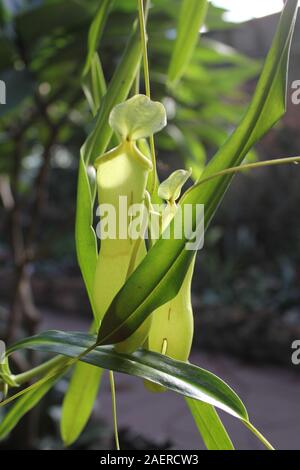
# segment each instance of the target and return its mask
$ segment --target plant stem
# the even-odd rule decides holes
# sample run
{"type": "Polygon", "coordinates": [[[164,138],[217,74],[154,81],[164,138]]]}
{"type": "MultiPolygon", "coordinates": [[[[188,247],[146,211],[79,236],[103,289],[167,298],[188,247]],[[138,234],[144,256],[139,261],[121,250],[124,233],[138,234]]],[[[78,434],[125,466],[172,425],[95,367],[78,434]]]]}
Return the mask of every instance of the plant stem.
{"type": "MultiPolygon", "coordinates": [[[[143,0],[138,0],[139,22],[140,25],[141,39],[143,51],[143,63],[144,73],[145,87],[146,95],[151,99],[151,92],[150,79],[149,66],[147,46],[147,37],[146,24],[143,0]]],[[[152,172],[153,172],[153,180],[151,191],[152,195],[154,191],[156,186],[156,157],[154,136],[152,135],[150,138],[150,143],[151,153],[153,168],[152,172]]],[[[148,9],[148,2],[147,4],[147,11],[148,9]]]]}
{"type": "Polygon", "coordinates": [[[27,381],[29,377],[33,378],[33,374],[38,375],[41,371],[42,367],[45,366],[45,371],[53,371],[52,374],[47,375],[33,384],[18,392],[0,403],[0,408],[11,402],[22,395],[42,385],[47,382],[47,381],[64,373],[73,365],[83,358],[86,355],[92,351],[97,347],[97,343],[94,344],[75,357],[66,359],[62,356],[59,356],[53,359],[53,363],[56,358],[57,362],[55,363],[63,366],[55,370],[52,363],[52,369],[48,361],[44,364],[41,365],[22,374],[15,376],[17,378],[23,375],[23,383],[27,381]],[[59,362],[58,357],[60,360],[59,362]]]}
{"type": "Polygon", "coordinates": [[[223,176],[237,173],[242,172],[246,170],[250,170],[264,167],[280,165],[285,164],[292,164],[290,163],[299,164],[300,162],[300,157],[298,156],[296,157],[288,157],[270,160],[263,161],[249,164],[246,164],[234,167],[227,168],[202,179],[201,178],[196,182],[194,186],[187,190],[183,197],[184,198],[192,189],[205,183],[215,178],[223,176]]]}
{"type": "Polygon", "coordinates": [[[231,167],[216,173],[202,180],[198,181],[197,185],[202,184],[216,177],[234,173],[241,172],[245,170],[249,170],[259,168],[270,166],[274,166],[284,164],[294,163],[296,164],[300,163],[300,157],[289,157],[270,160],[267,160],[249,164],[246,164],[234,167],[231,167]]]}
{"type": "Polygon", "coordinates": [[[140,92],[140,69],[139,69],[136,76],[135,83],[135,94],[139,94],[140,92]]]}
{"type": "Polygon", "coordinates": [[[143,0],[138,0],[139,20],[140,25],[141,37],[143,52],[144,73],[145,85],[146,94],[150,99],[151,95],[150,78],[149,69],[149,65],[147,47],[147,37],[145,17],[143,0]]]}
{"type": "Polygon", "coordinates": [[[0,403],[0,408],[5,406],[19,397],[35,389],[44,384],[49,380],[55,377],[59,378],[58,377],[65,372],[66,372],[69,367],[69,365],[67,365],[57,370],[52,374],[46,376],[29,386],[13,395],[1,402],[0,403]]]}
{"type": "Polygon", "coordinates": [[[14,376],[14,378],[19,385],[21,385],[27,382],[33,378],[35,377],[51,371],[52,370],[57,366],[67,364],[68,361],[70,361],[63,356],[57,356],[42,364],[23,373],[14,376]]]}
{"type": "Polygon", "coordinates": [[[117,413],[116,400],[115,384],[113,371],[109,371],[110,383],[111,391],[112,403],[112,407],[114,426],[114,432],[116,448],[119,452],[120,448],[118,432],[117,413]]]}
{"type": "Polygon", "coordinates": [[[257,437],[268,450],[275,450],[273,447],[263,435],[249,422],[247,421],[243,421],[244,425],[257,437]]]}

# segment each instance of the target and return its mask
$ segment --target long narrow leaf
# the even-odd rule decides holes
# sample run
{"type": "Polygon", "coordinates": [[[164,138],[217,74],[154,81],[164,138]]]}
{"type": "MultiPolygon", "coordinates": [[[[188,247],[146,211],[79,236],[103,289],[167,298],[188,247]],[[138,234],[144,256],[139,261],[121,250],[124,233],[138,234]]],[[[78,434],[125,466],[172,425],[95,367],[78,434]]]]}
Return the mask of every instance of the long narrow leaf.
{"type": "Polygon", "coordinates": [[[92,291],[98,253],[97,252],[97,244],[96,235],[92,225],[93,223],[93,207],[91,189],[83,156],[81,153],[79,164],[79,169],[77,193],[77,206],[76,213],[75,234],[77,258],[86,287],[90,302],[93,309],[93,302],[92,291]]]}
{"type": "MultiPolygon", "coordinates": [[[[234,416],[247,421],[248,417],[245,407],[234,391],[224,382],[212,373],[191,364],[173,360],[163,355],[147,351],[140,350],[131,355],[116,353],[111,346],[97,347],[84,356],[80,360],[95,366],[136,376],[153,382],[185,396],[206,402],[221,409],[234,416]]],[[[95,343],[95,336],[82,333],[69,333],[57,331],[48,331],[36,336],[24,339],[10,348],[8,354],[23,348],[59,354],[74,358],[81,354],[95,343]]]]}
{"type": "Polygon", "coordinates": [[[84,157],[86,162],[92,163],[96,158],[104,153],[109,143],[112,136],[112,130],[108,123],[109,119],[109,115],[113,107],[127,98],[136,76],[142,55],[142,51],[140,38],[138,30],[135,24],[134,31],[118,67],[117,68],[109,85],[105,96],[101,101],[94,129],[88,138],[83,148],[84,157]]]}
{"type": "MultiPolygon", "coordinates": [[[[202,178],[206,178],[217,171],[240,164],[253,145],[257,142],[272,128],[285,112],[286,106],[286,90],[290,48],[297,14],[298,0],[287,0],[279,25],[266,61],[252,101],[245,115],[237,129],[220,149],[203,173],[202,178]]],[[[212,184],[204,186],[199,192],[197,186],[185,196],[184,202],[192,202],[196,199],[198,203],[205,203],[206,221],[207,226],[230,184],[232,177],[217,178],[212,184]]]]}
{"type": "Polygon", "coordinates": [[[200,30],[205,18],[208,4],[207,0],[183,0],[179,15],[179,20],[175,45],[173,49],[171,60],[168,72],[168,80],[171,85],[173,85],[181,79],[193,55],[194,50],[196,46],[198,38],[200,34],[200,30]]]}
{"type": "Polygon", "coordinates": [[[57,382],[61,376],[50,379],[37,388],[27,393],[20,398],[9,410],[0,424],[0,439],[5,438],[18,423],[22,418],[26,414],[39,403],[39,402],[53,386],[57,382]]]}
{"type": "MultiPolygon", "coordinates": [[[[183,236],[181,240],[171,239],[161,239],[157,242],[114,299],[106,314],[102,323],[98,338],[99,344],[112,344],[123,340],[130,336],[154,310],[175,296],[181,287],[185,274],[194,255],[192,251],[186,249],[187,238],[183,236]]],[[[283,11],[272,47],[269,53],[252,102],[240,125],[216,155],[203,173],[203,179],[216,171],[241,163],[249,150],[272,126],[285,112],[286,96],[287,71],[290,45],[294,28],[297,10],[297,0],[288,0],[283,11]]],[[[202,186],[196,186],[187,192],[182,201],[182,206],[189,203],[195,208],[196,204],[205,204],[205,229],[208,225],[231,182],[231,177],[224,176],[215,179],[202,186]]],[[[177,222],[173,221],[171,227],[177,222]]]]}
{"type": "MultiPolygon", "coordinates": [[[[109,11],[113,4],[111,0],[104,0],[101,5],[89,31],[88,56],[83,75],[83,87],[94,115],[98,111],[101,101],[104,101],[99,111],[95,129],[81,150],[79,170],[77,198],[76,227],[76,248],[78,261],[86,286],[91,305],[94,312],[92,290],[97,258],[97,244],[96,237],[93,227],[93,198],[87,173],[87,165],[89,161],[101,153],[99,142],[102,143],[102,153],[107,148],[111,135],[108,123],[108,115],[115,104],[126,99],[134,79],[141,57],[141,50],[138,33],[134,33],[107,91],[100,60],[96,51],[109,11]],[[106,100],[102,99],[106,94],[106,100]]],[[[62,416],[61,428],[64,441],[69,444],[75,441],[89,418],[99,386],[102,371],[92,368],[86,364],[76,366],[64,403],[64,412],[62,416]],[[76,420],[75,409],[77,396],[84,394],[84,412],[76,420]],[[88,376],[90,386],[86,388],[86,383],[83,376],[88,376]]]]}
{"type": "Polygon", "coordinates": [[[93,116],[96,116],[98,110],[100,106],[101,100],[106,91],[106,84],[104,76],[101,62],[99,56],[97,52],[95,52],[91,60],[89,69],[83,77],[82,82],[82,87],[84,91],[86,97],[91,109],[93,116]]]}
{"type": "Polygon", "coordinates": [[[109,13],[113,6],[115,0],[102,0],[100,6],[96,15],[92,23],[89,31],[88,40],[88,53],[86,63],[84,68],[83,75],[86,75],[91,67],[93,59],[97,50],[98,45],[101,39],[104,29],[109,13]]]}
{"type": "MultiPolygon", "coordinates": [[[[111,138],[112,132],[108,122],[108,117],[113,107],[127,97],[135,77],[141,58],[141,46],[138,32],[135,30],[131,38],[121,61],[115,72],[112,80],[106,92],[101,90],[102,99],[95,127],[81,150],[78,184],[77,199],[76,228],[76,248],[78,261],[85,283],[91,304],[93,307],[92,288],[97,257],[97,245],[95,233],[92,226],[93,220],[93,200],[89,184],[87,173],[87,165],[104,152],[111,138]]],[[[93,100],[95,103],[95,96],[93,100]]]]}
{"type": "MultiPolygon", "coordinates": [[[[78,363],[75,367],[67,392],[64,398],[61,422],[61,434],[66,445],[72,444],[81,433],[87,422],[92,411],[99,387],[103,370],[83,363],[78,363]]],[[[95,233],[92,226],[93,220],[93,198],[88,177],[83,150],[80,157],[77,199],[76,228],[76,244],[78,260],[93,310],[92,288],[97,258],[97,243],[95,233]]],[[[102,0],[96,16],[90,27],[88,39],[88,54],[82,77],[82,86],[94,116],[95,116],[99,108],[101,100],[107,91],[106,84],[99,56],[97,50],[110,10],[115,0],[102,0]]]]}
{"type": "Polygon", "coordinates": [[[62,409],[61,430],[61,434],[65,445],[71,445],[79,436],[83,430],[91,414],[98,391],[101,378],[103,373],[103,369],[81,362],[79,362],[76,366],[66,395],[65,396],[62,409]]]}
{"type": "Polygon", "coordinates": [[[234,450],[233,445],[214,407],[205,403],[188,398],[186,398],[186,402],[194,419],[196,425],[208,450],[234,450]]]}
{"type": "Polygon", "coordinates": [[[90,105],[93,115],[95,116],[99,108],[101,100],[106,91],[106,84],[100,59],[97,50],[100,41],[106,24],[107,19],[115,0],[103,0],[93,21],[90,28],[88,38],[88,54],[82,76],[82,85],[87,99],[90,105]]]}

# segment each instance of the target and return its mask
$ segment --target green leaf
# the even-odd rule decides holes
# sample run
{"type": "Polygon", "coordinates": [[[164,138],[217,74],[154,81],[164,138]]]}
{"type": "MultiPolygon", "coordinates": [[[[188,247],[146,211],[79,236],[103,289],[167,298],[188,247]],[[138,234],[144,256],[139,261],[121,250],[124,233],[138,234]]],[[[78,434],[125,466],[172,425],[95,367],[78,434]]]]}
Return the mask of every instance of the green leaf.
{"type": "Polygon", "coordinates": [[[100,59],[97,50],[100,40],[101,40],[108,16],[115,0],[103,0],[93,21],[89,30],[88,41],[88,54],[82,76],[83,88],[87,99],[90,105],[93,115],[96,116],[102,98],[106,92],[106,84],[100,59]]]}
{"type": "MultiPolygon", "coordinates": [[[[93,201],[87,173],[87,166],[97,157],[105,151],[113,133],[108,122],[109,116],[114,106],[126,99],[128,95],[136,75],[137,70],[140,63],[142,51],[139,34],[136,28],[135,28],[121,61],[115,72],[106,92],[104,87],[100,90],[101,94],[99,98],[95,93],[95,87],[90,88],[91,103],[94,111],[95,110],[101,98],[101,104],[97,116],[96,123],[94,129],[81,149],[77,195],[77,201],[76,224],[75,230],[76,234],[76,246],[77,256],[79,264],[87,290],[91,305],[94,312],[92,289],[98,253],[96,236],[92,226],[93,220],[93,201]]],[[[102,78],[98,74],[96,78],[96,84],[100,83],[104,85],[102,78]]]]}
{"type": "Polygon", "coordinates": [[[90,302],[93,308],[93,284],[98,254],[97,251],[97,244],[96,235],[92,225],[93,223],[93,217],[92,206],[93,208],[91,189],[83,156],[81,153],[79,164],[79,170],[77,194],[77,204],[75,229],[76,247],[78,261],[88,294],[90,302]]]}
{"type": "MultiPolygon", "coordinates": [[[[69,387],[64,399],[61,423],[61,433],[65,444],[70,445],[77,439],[89,419],[99,387],[103,370],[79,362],[76,366],[71,379],[69,387]],[[77,413],[80,405],[81,412],[77,413]]],[[[92,289],[98,252],[96,237],[93,227],[93,197],[85,163],[84,150],[82,150],[80,160],[77,197],[76,228],[76,242],[77,256],[92,307],[93,303],[92,289]]],[[[107,91],[106,84],[100,59],[96,51],[103,32],[110,9],[114,1],[104,0],[101,4],[97,14],[90,27],[88,41],[88,54],[83,73],[82,86],[94,116],[95,116],[99,108],[101,100],[107,91]]]]}
{"type": "MultiPolygon", "coordinates": [[[[99,387],[103,371],[98,368],[79,362],[75,367],[63,404],[61,423],[61,435],[66,445],[70,445],[78,438],[85,426],[92,411],[99,387]]],[[[92,307],[94,312],[92,290],[97,259],[97,241],[93,226],[93,196],[84,157],[84,150],[82,150],[80,158],[77,197],[76,226],[76,250],[79,263],[92,307]]],[[[101,100],[107,91],[106,84],[100,59],[97,50],[110,10],[115,0],[103,0],[95,18],[90,27],[88,39],[88,54],[82,77],[82,86],[94,116],[97,114],[101,100]]]]}
{"type": "Polygon", "coordinates": [[[176,43],[174,47],[168,72],[168,82],[173,85],[181,79],[192,57],[200,32],[201,26],[202,26],[206,15],[208,3],[207,0],[183,0],[179,15],[179,20],[176,43]]]}
{"type": "MultiPolygon", "coordinates": [[[[87,172],[88,158],[85,153],[86,144],[82,147],[80,157],[78,181],[75,232],[77,257],[82,274],[93,310],[94,312],[92,291],[98,253],[96,234],[93,228],[93,207],[94,195],[91,191],[91,187],[87,172]]],[[[102,34],[110,9],[112,3],[105,0],[101,5],[95,18],[90,28],[88,43],[88,55],[83,75],[83,88],[93,113],[95,115],[99,109],[100,103],[107,91],[106,84],[99,56],[96,51],[97,46],[102,34]]]]}
{"type": "Polygon", "coordinates": [[[90,62],[90,66],[86,73],[83,77],[82,81],[82,85],[84,92],[94,116],[96,116],[102,98],[106,92],[106,84],[100,59],[98,54],[95,53],[90,62]]]}
{"type": "Polygon", "coordinates": [[[69,386],[68,390],[65,396],[62,409],[61,430],[62,439],[67,446],[71,445],[79,436],[86,425],[91,414],[98,391],[103,370],[97,367],[81,362],[76,364],[69,386]]]}
{"type": "MultiPolygon", "coordinates": [[[[249,150],[279,120],[286,110],[286,98],[287,76],[290,47],[297,13],[297,0],[288,0],[283,11],[275,37],[267,58],[252,101],[243,119],[238,127],[221,148],[204,171],[202,177],[205,178],[217,171],[242,163],[249,150]]],[[[206,220],[206,226],[211,219],[218,205],[222,199],[231,181],[232,177],[216,178],[212,184],[206,185],[202,188],[200,198],[197,186],[186,196],[185,202],[196,200],[205,204],[206,220]]]]}
{"type": "Polygon", "coordinates": [[[92,63],[104,30],[105,25],[110,11],[114,4],[114,0],[102,0],[101,4],[89,30],[88,41],[88,53],[86,63],[84,68],[83,75],[87,75],[87,74],[92,66],[92,63]]]}
{"type": "Polygon", "coordinates": [[[128,139],[135,141],[149,137],[163,129],[167,123],[166,112],[164,106],[159,102],[152,101],[147,96],[139,94],[134,96],[128,100],[115,106],[109,116],[109,123],[114,132],[120,136],[124,140],[128,139]]]}
{"type": "Polygon", "coordinates": [[[186,402],[194,419],[198,429],[208,450],[234,450],[233,445],[214,407],[205,403],[188,398],[186,398],[186,402]]]}
{"type": "Polygon", "coordinates": [[[117,68],[109,85],[106,93],[101,102],[94,129],[88,138],[84,146],[83,150],[85,162],[92,162],[98,157],[102,155],[106,150],[112,136],[112,130],[109,124],[109,116],[113,108],[118,104],[126,100],[135,79],[142,56],[142,50],[139,32],[135,26],[134,31],[122,58],[117,68]]]}
{"type": "Polygon", "coordinates": [[[37,388],[30,391],[17,400],[17,401],[9,410],[4,417],[0,425],[0,439],[5,438],[18,423],[22,417],[38,404],[39,402],[53,386],[59,379],[63,375],[59,375],[49,379],[49,380],[41,385],[37,388]]]}
{"type": "MultiPolygon", "coordinates": [[[[131,355],[118,353],[110,346],[96,348],[84,356],[80,360],[99,367],[124,373],[142,378],[163,386],[175,392],[191,398],[203,401],[219,408],[234,416],[244,420],[248,420],[247,412],[242,402],[233,390],[218,377],[207,371],[191,364],[173,360],[163,355],[147,351],[140,350],[131,355]]],[[[30,338],[27,338],[11,347],[6,353],[10,354],[17,350],[24,348],[59,354],[74,358],[80,355],[95,343],[95,336],[82,333],[69,333],[57,331],[48,331],[30,338]]]]}
{"type": "MultiPolygon", "coordinates": [[[[159,239],[116,296],[103,319],[99,333],[98,340],[99,344],[112,344],[124,340],[132,334],[154,310],[173,298],[178,293],[190,264],[194,256],[194,252],[185,248],[188,237],[184,236],[180,239],[159,239]]],[[[289,52],[297,11],[297,0],[288,0],[282,14],[273,44],[267,59],[253,99],[247,112],[242,122],[213,159],[206,167],[203,173],[203,178],[225,168],[240,164],[250,149],[278,120],[285,111],[286,80],[289,52]]],[[[214,179],[202,186],[196,185],[186,192],[180,202],[183,208],[189,203],[195,210],[196,204],[204,204],[205,210],[205,228],[207,228],[231,181],[231,176],[223,176],[214,179]]],[[[171,225],[171,229],[177,223],[176,216],[171,225]]],[[[193,229],[195,229],[195,220],[193,220],[193,229]]]]}

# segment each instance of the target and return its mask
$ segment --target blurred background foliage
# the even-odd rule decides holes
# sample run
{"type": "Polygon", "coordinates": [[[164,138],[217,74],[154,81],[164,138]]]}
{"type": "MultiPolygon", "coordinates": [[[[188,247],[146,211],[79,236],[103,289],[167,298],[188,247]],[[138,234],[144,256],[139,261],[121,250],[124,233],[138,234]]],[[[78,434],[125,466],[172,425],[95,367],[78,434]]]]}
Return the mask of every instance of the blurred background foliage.
{"type": "MultiPolygon", "coordinates": [[[[53,325],[48,317],[51,311],[61,328],[77,329],[76,318],[90,318],[89,307],[75,258],[74,227],[76,189],[79,149],[93,126],[93,119],[82,90],[82,73],[86,58],[88,30],[99,6],[99,0],[1,0],[0,5],[0,79],[6,83],[7,104],[0,106],[0,335],[10,342],[21,334],[33,334],[42,326],[53,325]]],[[[244,358],[290,364],[290,341],[300,335],[300,301],[299,286],[300,268],[299,231],[299,185],[293,167],[268,169],[242,175],[237,178],[206,238],[205,250],[200,254],[194,284],[194,299],[198,328],[194,345],[229,352],[244,358]]],[[[270,35],[262,39],[261,49],[245,55],[238,38],[253,27],[255,21],[242,26],[224,21],[224,10],[210,3],[204,30],[193,57],[181,81],[171,88],[167,86],[167,74],[176,35],[181,0],[152,0],[148,30],[152,94],[154,99],[162,101],[168,112],[168,128],[156,140],[159,174],[162,179],[177,167],[193,168],[193,178],[200,176],[204,166],[242,117],[261,67],[263,56],[270,43],[277,19],[264,23],[270,35]]],[[[104,32],[99,51],[105,79],[110,79],[122,54],[136,15],[136,0],[115,1],[104,32]]],[[[299,155],[300,141],[298,134],[299,117],[291,108],[285,119],[246,159],[299,155]]],[[[14,366],[20,371],[27,366],[20,357],[14,366]]],[[[298,49],[293,52],[292,64],[300,58],[298,49]]]]}
{"type": "MultiPolygon", "coordinates": [[[[6,250],[14,251],[15,265],[22,269],[23,264],[30,264],[33,269],[69,259],[74,264],[73,223],[77,165],[79,149],[92,126],[92,119],[81,89],[81,76],[85,60],[88,29],[99,5],[99,1],[49,0],[45,1],[20,1],[2,2],[0,48],[0,77],[7,85],[7,105],[1,106],[0,147],[1,192],[8,217],[1,217],[4,229],[10,221],[10,230],[2,230],[3,255],[10,266],[11,257],[6,250]],[[48,264],[40,263],[46,256],[48,264]]],[[[199,176],[209,155],[224,141],[229,130],[237,123],[243,112],[245,96],[241,85],[257,74],[260,64],[218,41],[203,37],[182,81],[170,90],[166,86],[166,76],[174,42],[180,1],[166,1],[154,0],[149,23],[149,44],[153,97],[164,102],[168,112],[169,125],[166,132],[157,141],[160,172],[166,176],[176,165],[192,167],[194,178],[199,176]]],[[[136,15],[136,0],[123,0],[115,3],[104,32],[100,52],[105,78],[109,80],[122,53],[136,15]]],[[[223,10],[210,5],[206,23],[206,30],[225,29],[232,26],[222,19],[223,10]]]]}
{"type": "MultiPolygon", "coordinates": [[[[74,230],[77,172],[80,148],[92,128],[93,119],[82,89],[82,73],[86,59],[88,30],[99,6],[99,0],[0,0],[0,80],[5,81],[7,105],[0,105],[0,337],[10,341],[22,334],[32,334],[42,327],[56,325],[60,328],[77,329],[76,318],[89,321],[91,315],[75,257],[74,230]]],[[[298,177],[294,167],[263,170],[238,176],[206,238],[205,250],[200,254],[194,284],[194,301],[198,326],[194,345],[228,352],[247,359],[290,364],[290,345],[292,340],[300,335],[300,256],[299,243],[300,227],[298,213],[300,201],[298,177]]],[[[206,163],[241,119],[260,70],[264,55],[270,44],[277,18],[253,21],[240,26],[224,20],[224,10],[210,3],[204,30],[193,57],[181,81],[171,88],[167,86],[167,74],[175,39],[181,0],[152,0],[148,30],[152,96],[164,103],[168,114],[168,128],[156,140],[159,176],[164,178],[177,167],[193,168],[194,179],[199,177],[206,163]],[[255,31],[258,21],[266,34],[248,55],[240,38],[255,31]]],[[[116,0],[108,20],[99,51],[105,79],[109,81],[122,54],[136,16],[136,0],[116,0]]],[[[292,107],[284,120],[246,159],[269,158],[299,154],[299,113],[292,107]]],[[[50,394],[51,407],[47,401],[49,420],[45,433],[57,430],[57,415],[55,405],[61,393],[59,389],[50,394]]],[[[33,355],[26,359],[17,357],[14,367],[21,371],[29,367],[24,361],[35,362],[33,355]]],[[[299,64],[299,51],[296,46],[292,56],[292,64],[299,64]]],[[[14,439],[24,439],[21,426],[14,439]]]]}
{"type": "MultiPolygon", "coordinates": [[[[0,79],[6,83],[7,104],[0,107],[0,191],[2,200],[0,254],[4,282],[2,292],[8,305],[7,337],[12,338],[21,324],[33,332],[39,320],[32,291],[32,279],[39,281],[39,272],[49,276],[53,273],[78,274],[75,261],[73,232],[77,169],[79,150],[94,122],[81,89],[81,78],[86,56],[88,30],[99,5],[99,1],[64,0],[1,1],[0,66],[0,79]]],[[[160,177],[165,178],[175,167],[193,168],[193,178],[199,177],[208,159],[223,142],[242,116],[261,66],[261,59],[248,57],[228,43],[238,25],[224,21],[224,10],[210,3],[202,37],[181,81],[174,86],[167,87],[167,74],[176,35],[176,30],[181,0],[153,0],[149,21],[149,54],[153,97],[164,102],[168,113],[168,128],[156,140],[160,177]]],[[[298,236],[296,219],[292,233],[286,231],[295,203],[293,191],[283,203],[282,192],[277,190],[274,177],[282,187],[288,179],[290,191],[293,169],[274,169],[239,177],[206,241],[206,247],[195,283],[195,296],[203,289],[199,304],[231,305],[235,303],[248,310],[278,307],[288,298],[287,304],[299,295],[294,290],[297,271],[287,256],[298,236]],[[262,270],[261,261],[270,271],[270,277],[262,270]]],[[[99,51],[106,81],[110,79],[121,56],[136,15],[136,0],[115,1],[104,32],[99,51]]],[[[269,158],[288,154],[289,140],[282,125],[261,148],[261,154],[269,158]]],[[[59,308],[59,304],[40,287],[37,293],[37,303],[59,308]]],[[[256,152],[251,152],[247,159],[257,159],[256,152]]]]}

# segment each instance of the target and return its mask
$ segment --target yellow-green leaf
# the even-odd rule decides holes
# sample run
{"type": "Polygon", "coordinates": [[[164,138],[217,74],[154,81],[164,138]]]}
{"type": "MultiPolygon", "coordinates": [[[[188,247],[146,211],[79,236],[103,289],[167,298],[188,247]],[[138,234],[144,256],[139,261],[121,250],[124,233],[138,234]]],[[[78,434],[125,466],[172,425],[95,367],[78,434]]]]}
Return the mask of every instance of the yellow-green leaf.
{"type": "Polygon", "coordinates": [[[61,430],[61,434],[65,445],[71,445],[79,436],[86,425],[91,414],[98,391],[103,370],[94,366],[81,362],[79,362],[75,367],[69,386],[68,390],[65,396],[62,409],[61,430]]]}
{"type": "Polygon", "coordinates": [[[177,31],[177,36],[170,63],[168,73],[168,81],[170,85],[173,85],[181,79],[191,59],[199,37],[201,27],[205,19],[208,4],[207,0],[183,0],[179,15],[179,21],[177,31]]]}

